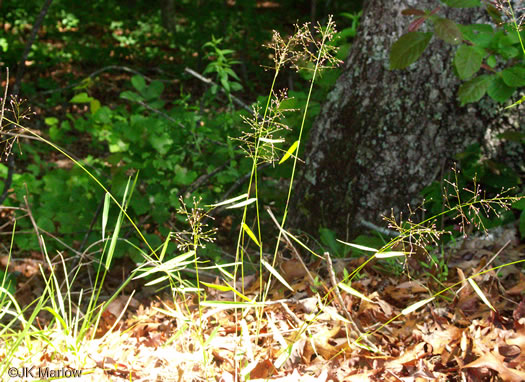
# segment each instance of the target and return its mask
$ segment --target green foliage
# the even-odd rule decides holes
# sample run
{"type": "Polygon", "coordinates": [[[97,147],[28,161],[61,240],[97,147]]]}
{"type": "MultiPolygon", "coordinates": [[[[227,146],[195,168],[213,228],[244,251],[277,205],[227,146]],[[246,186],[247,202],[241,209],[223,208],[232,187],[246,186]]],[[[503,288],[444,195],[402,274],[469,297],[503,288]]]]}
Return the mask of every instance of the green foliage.
{"type": "MultiPolygon", "coordinates": [[[[462,25],[450,20],[436,15],[437,9],[431,12],[417,9],[409,9],[404,14],[416,16],[416,20],[411,24],[410,31],[400,37],[393,45],[390,52],[390,69],[401,69],[405,68],[417,60],[429,44],[433,35],[449,44],[458,45],[453,62],[455,72],[460,79],[465,81],[458,90],[458,97],[462,106],[482,99],[486,94],[496,102],[503,103],[507,101],[518,92],[519,88],[525,86],[525,50],[523,46],[525,31],[519,31],[516,19],[510,8],[510,21],[506,23],[501,22],[503,15],[493,5],[484,5],[488,13],[499,27],[495,28],[487,24],[462,25]],[[428,19],[433,26],[433,32],[417,32],[428,19]]],[[[482,6],[479,0],[441,0],[444,4],[456,8],[470,8],[482,6]]]]}
{"type": "MultiPolygon", "coordinates": [[[[233,91],[237,91],[242,90],[242,85],[238,82],[240,80],[236,73],[233,71],[232,66],[241,62],[228,57],[236,52],[230,49],[220,49],[218,45],[222,43],[223,39],[217,39],[212,35],[212,40],[203,45],[203,48],[210,48],[212,51],[207,53],[206,58],[211,61],[204,70],[203,74],[214,73],[217,81],[222,87],[228,95],[233,91]]],[[[211,90],[212,94],[217,94],[217,85],[212,85],[211,90]]]]}
{"type": "Polygon", "coordinates": [[[454,64],[458,74],[459,78],[463,80],[467,80],[471,78],[473,74],[479,71],[481,67],[482,61],[484,57],[484,51],[478,47],[465,45],[460,45],[456,52],[454,59],[454,64]]]}
{"type": "Polygon", "coordinates": [[[399,38],[393,45],[390,54],[390,69],[402,69],[407,67],[418,59],[426,48],[432,36],[432,33],[414,32],[408,32],[399,38]]]}
{"type": "Polygon", "coordinates": [[[325,249],[329,251],[331,255],[338,257],[345,257],[350,251],[351,247],[346,246],[339,242],[337,240],[335,232],[329,229],[325,228],[319,228],[319,237],[321,242],[325,249]]]}
{"type": "Polygon", "coordinates": [[[456,45],[460,43],[462,39],[462,34],[460,29],[456,23],[451,20],[444,18],[437,18],[434,23],[435,31],[437,37],[450,44],[456,45]]]}
{"type": "MultiPolygon", "coordinates": [[[[45,119],[50,138],[57,144],[65,147],[78,143],[81,135],[90,136],[88,151],[108,153],[103,157],[95,158],[90,156],[84,157],[84,163],[96,171],[106,185],[111,185],[111,193],[122,198],[129,173],[139,169],[141,186],[136,190],[129,207],[134,217],[148,214],[163,234],[167,233],[165,225],[180,205],[179,195],[189,189],[199,176],[210,172],[226,162],[226,168],[206,183],[198,192],[207,203],[217,200],[248,168],[237,162],[238,151],[228,144],[228,136],[237,134],[235,127],[240,118],[231,113],[208,113],[202,116],[197,112],[199,107],[191,105],[189,95],[182,93],[178,99],[168,102],[163,99],[165,87],[161,81],[146,82],[142,76],[133,76],[130,82],[130,89],[122,92],[120,96],[124,104],[110,108],[83,90],[71,98],[70,103],[81,106],[87,105],[87,112],[82,116],[68,114],[65,121],[52,116],[45,119]]],[[[6,203],[11,205],[24,200],[26,185],[29,192],[29,204],[40,228],[54,235],[66,235],[66,243],[81,242],[103,196],[94,186],[89,176],[76,168],[69,169],[44,160],[50,154],[39,145],[25,147],[20,160],[27,163],[29,171],[14,176],[13,183],[16,197],[6,203]]],[[[19,235],[17,237],[17,248],[25,250],[39,248],[35,235],[19,235]]],[[[20,219],[19,228],[31,233],[32,227],[30,219],[20,219]]],[[[87,241],[95,241],[101,228],[98,220],[87,241]]],[[[118,246],[115,257],[123,256],[130,247],[118,246]]],[[[153,246],[159,243],[159,236],[151,235],[147,237],[153,246]]],[[[48,245],[51,251],[58,244],[50,240],[48,245]]],[[[6,174],[7,168],[0,164],[0,170],[6,174]]]]}
{"type": "MultiPolygon", "coordinates": [[[[209,0],[203,8],[188,0],[178,1],[172,20],[174,28],[165,28],[160,9],[143,0],[136,1],[133,7],[125,7],[117,0],[75,4],[62,0],[54,0],[28,58],[32,65],[22,86],[22,92],[39,104],[44,136],[75,155],[118,197],[123,197],[128,174],[139,169],[139,184],[129,204],[130,215],[143,217],[152,228],[145,235],[153,245],[159,244],[170,231],[169,226],[181,223],[174,213],[180,205],[179,196],[197,192],[206,204],[218,200],[242,176],[250,170],[249,163],[240,160],[240,153],[228,137],[238,137],[241,118],[231,107],[226,112],[219,99],[201,98],[195,84],[180,74],[186,66],[214,75],[220,87],[229,92],[241,90],[241,81],[234,68],[242,61],[246,74],[265,83],[265,72],[260,70],[260,64],[268,59],[259,47],[272,36],[269,27],[279,27],[279,22],[287,23],[280,14],[260,11],[252,0],[225,7],[223,0],[209,0]],[[177,86],[170,80],[152,81],[142,76],[134,76],[127,83],[119,79],[120,98],[113,96],[115,77],[85,77],[92,72],[107,65],[124,64],[145,74],[162,73],[164,78],[176,78],[177,86]]],[[[104,195],[93,184],[88,176],[54,154],[44,144],[30,142],[17,159],[18,170],[11,185],[15,191],[5,204],[24,206],[25,195],[38,226],[76,249],[84,240],[88,245],[98,239],[101,229],[100,218],[89,228],[104,195]]],[[[21,56],[24,44],[42,1],[29,0],[22,3],[6,0],[2,5],[0,20],[7,33],[0,38],[0,47],[4,52],[1,63],[13,68],[21,56]]],[[[19,229],[24,232],[17,235],[17,248],[21,250],[37,250],[39,246],[29,219],[20,213],[19,229]]],[[[352,23],[341,40],[346,45],[355,34],[358,17],[350,14],[343,16],[352,23]]],[[[282,4],[290,10],[286,15],[292,22],[303,16],[289,1],[282,4]]],[[[306,104],[306,92],[300,83],[294,95],[297,106],[306,104]]],[[[278,182],[270,178],[268,197],[278,198],[283,191],[271,186],[278,182]]],[[[291,166],[287,163],[280,168],[267,170],[277,179],[291,166]]],[[[250,81],[245,99],[254,99],[257,81],[250,81]]],[[[124,255],[130,247],[117,245],[115,258],[124,255]]],[[[53,240],[47,242],[50,252],[63,247],[53,240]]],[[[324,79],[326,90],[336,79],[327,75],[324,79]]],[[[311,101],[313,114],[321,108],[318,102],[311,101]]],[[[116,219],[118,211],[110,210],[110,219],[116,219]]],[[[125,232],[131,228],[125,221],[121,230],[125,232]]],[[[298,116],[290,116],[291,123],[300,120],[298,116]]]]}

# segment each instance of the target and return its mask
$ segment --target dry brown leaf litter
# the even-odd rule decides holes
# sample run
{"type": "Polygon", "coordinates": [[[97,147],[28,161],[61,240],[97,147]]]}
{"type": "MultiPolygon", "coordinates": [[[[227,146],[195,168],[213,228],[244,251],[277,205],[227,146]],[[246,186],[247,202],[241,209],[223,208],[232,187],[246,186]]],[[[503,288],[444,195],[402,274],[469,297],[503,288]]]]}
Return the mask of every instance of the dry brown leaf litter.
{"type": "MultiPolygon", "coordinates": [[[[379,326],[397,315],[410,304],[429,297],[441,288],[424,276],[400,279],[373,269],[365,269],[364,277],[351,285],[373,301],[368,302],[342,292],[343,302],[361,327],[373,333],[370,338],[380,352],[373,352],[354,345],[355,335],[349,327],[334,296],[327,301],[318,285],[312,286],[304,275],[289,277],[295,293],[290,295],[278,282],[272,285],[268,301],[273,303],[260,310],[234,311],[230,309],[202,308],[203,319],[200,325],[198,305],[191,295],[173,302],[169,298],[153,299],[142,296],[120,296],[107,309],[94,339],[80,345],[78,354],[65,344],[72,340],[60,330],[54,331],[49,344],[36,338],[20,345],[10,365],[17,367],[32,365],[53,368],[82,369],[82,381],[243,381],[353,381],[525,381],[525,277],[519,264],[498,275],[492,271],[476,278],[476,282],[498,312],[492,312],[466,283],[457,293],[449,293],[407,316],[401,316],[379,331],[379,326]],[[117,318],[127,305],[126,317],[117,323],[117,318]],[[288,349],[287,357],[283,357],[283,349],[288,349]]],[[[497,241],[478,240],[479,250],[471,241],[450,253],[451,262],[456,266],[445,285],[463,280],[484,267],[498,250],[497,241]]],[[[524,259],[524,246],[515,242],[507,247],[493,263],[524,259]]],[[[208,299],[232,301],[232,294],[209,290],[208,299]]],[[[246,285],[247,292],[258,293],[258,282],[246,285]]],[[[344,265],[350,270],[364,260],[355,259],[344,265]]],[[[320,280],[326,279],[326,273],[317,265],[318,275],[320,280]]],[[[336,277],[342,279],[342,267],[337,263],[338,271],[336,277]]],[[[5,358],[7,349],[1,348],[0,359],[5,358]]],[[[28,263],[13,266],[32,266],[28,263]]]]}

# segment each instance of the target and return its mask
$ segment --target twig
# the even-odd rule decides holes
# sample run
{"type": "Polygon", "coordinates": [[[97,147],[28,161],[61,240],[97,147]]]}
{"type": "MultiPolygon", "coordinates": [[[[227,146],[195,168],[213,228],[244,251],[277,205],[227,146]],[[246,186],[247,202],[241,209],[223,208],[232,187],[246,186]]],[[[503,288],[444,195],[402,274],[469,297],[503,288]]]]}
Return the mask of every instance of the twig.
{"type": "Polygon", "coordinates": [[[3,126],[3,122],[5,107],[5,103],[7,98],[9,81],[9,68],[6,68],[6,85],[4,91],[4,96],[2,100],[2,103],[0,113],[1,111],[0,120],[0,131],[2,130],[3,126]]]}
{"type": "Polygon", "coordinates": [[[479,273],[481,272],[489,266],[501,253],[511,242],[509,239],[497,252],[479,271],[477,272],[479,273]]]}
{"type": "Polygon", "coordinates": [[[39,232],[41,232],[45,234],[55,240],[60,244],[64,246],[64,247],[68,249],[76,255],[80,255],[81,253],[70,246],[54,235],[47,231],[41,228],[39,228],[39,232]]]}
{"type": "Polygon", "coordinates": [[[126,98],[126,100],[130,101],[131,102],[136,103],[151,111],[160,115],[169,121],[177,125],[183,129],[187,128],[180,122],[176,120],[164,112],[160,110],[154,108],[142,101],[138,100],[134,100],[126,98]]]}
{"type": "Polygon", "coordinates": [[[283,237],[289,246],[292,250],[292,252],[296,258],[305,270],[311,284],[311,285],[315,285],[315,281],[312,275],[297,250],[293,245],[291,241],[288,237],[287,233],[280,225],[269,207],[266,208],[266,209],[271,218],[283,235],[283,237]]]}
{"type": "Polygon", "coordinates": [[[187,187],[181,191],[181,195],[182,195],[186,198],[196,189],[207,182],[208,180],[228,166],[230,163],[229,161],[224,163],[209,173],[201,176],[197,179],[191,184],[187,187]]]}
{"type": "Polygon", "coordinates": [[[213,81],[205,77],[191,69],[187,67],[186,66],[185,71],[198,79],[203,82],[209,85],[214,85],[218,87],[224,94],[231,96],[232,100],[239,106],[243,107],[243,108],[251,113],[254,111],[245,103],[241,100],[235,96],[227,92],[213,81]]]}
{"type": "MultiPolygon", "coordinates": [[[[75,257],[72,263],[71,270],[75,270],[81,261],[84,254],[83,251],[89,237],[90,233],[91,233],[96,222],[97,221],[105,201],[105,194],[104,192],[91,221],[88,229],[85,234],[81,243],[78,251],[75,251],[75,257]]],[[[111,189],[109,187],[108,191],[111,189]]]]}
{"type": "Polygon", "coordinates": [[[376,231],[384,235],[395,237],[399,236],[399,233],[395,231],[382,227],[378,226],[373,223],[370,222],[363,219],[363,220],[360,221],[360,224],[365,227],[376,231]]]}
{"type": "MultiPolygon", "coordinates": [[[[104,193],[101,198],[94,215],[91,221],[88,229],[81,243],[78,252],[81,255],[89,236],[93,229],[94,225],[98,219],[99,216],[105,201],[105,198],[106,194],[104,193]]],[[[111,186],[108,190],[109,191],[111,190],[111,186]]]]}
{"type": "MultiPolygon", "coordinates": [[[[135,70],[125,66],[110,65],[97,70],[93,72],[84,78],[93,78],[102,73],[106,71],[113,70],[119,70],[123,71],[142,76],[145,79],[151,82],[153,80],[147,76],[135,70]]],[[[38,93],[41,94],[49,94],[63,91],[69,89],[73,88],[81,84],[85,80],[82,80],[62,88],[46,90],[38,93]]],[[[172,82],[171,80],[167,82],[172,82]]]]}
{"type": "MultiPolygon", "coordinates": [[[[250,171],[243,176],[238,179],[223,196],[223,200],[227,200],[232,193],[239,187],[249,179],[252,173],[250,171]]],[[[271,165],[269,164],[271,163],[265,163],[257,167],[257,171],[259,171],[271,165]]]]}
{"type": "Polygon", "coordinates": [[[304,324],[303,321],[298,318],[295,314],[284,302],[280,301],[280,304],[282,307],[290,317],[292,317],[298,326],[300,326],[304,324]]]}
{"type": "Polygon", "coordinates": [[[353,322],[353,318],[352,318],[343,301],[343,299],[340,292],[338,287],[338,283],[336,279],[335,273],[333,269],[333,265],[329,252],[325,252],[324,255],[327,262],[327,268],[331,283],[335,292],[335,294],[342,309],[346,317],[349,321],[353,322]]]}
{"type": "Polygon", "coordinates": [[[376,346],[363,334],[364,330],[352,317],[350,313],[347,309],[340,292],[333,267],[332,261],[330,256],[328,252],[325,252],[324,255],[326,259],[327,263],[327,267],[330,278],[335,295],[338,300],[341,307],[347,319],[350,323],[351,328],[355,333],[358,337],[358,339],[363,339],[366,344],[373,348],[376,346]]]}
{"type": "MultiPolygon", "coordinates": [[[[136,103],[151,111],[160,115],[169,121],[175,124],[181,128],[186,130],[186,126],[181,123],[162,111],[154,108],[142,101],[137,100],[125,99],[131,102],[136,103]]],[[[214,144],[219,145],[225,147],[229,146],[228,145],[222,142],[210,139],[206,137],[202,137],[206,140],[214,144]]]]}

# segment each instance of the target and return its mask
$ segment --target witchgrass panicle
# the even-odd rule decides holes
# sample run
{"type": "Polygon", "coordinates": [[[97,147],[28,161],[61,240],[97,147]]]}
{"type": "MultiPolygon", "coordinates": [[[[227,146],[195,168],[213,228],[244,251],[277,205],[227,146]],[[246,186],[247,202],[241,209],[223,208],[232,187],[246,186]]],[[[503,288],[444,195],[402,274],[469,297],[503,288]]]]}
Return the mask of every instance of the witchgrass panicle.
{"type": "Polygon", "coordinates": [[[180,251],[185,251],[192,250],[197,251],[198,248],[204,248],[206,242],[213,243],[216,238],[215,236],[218,228],[207,229],[208,224],[204,222],[208,219],[215,219],[204,210],[205,209],[198,207],[202,199],[193,198],[193,205],[189,211],[182,197],[180,198],[181,206],[177,211],[180,215],[184,216],[191,229],[190,231],[180,231],[175,234],[175,239],[178,244],[177,246],[180,251]]]}
{"type": "Polygon", "coordinates": [[[511,205],[519,199],[519,197],[507,196],[513,189],[503,190],[493,198],[487,198],[485,192],[477,181],[475,176],[473,180],[473,188],[463,187],[460,191],[457,168],[453,167],[452,170],[456,179],[452,182],[447,179],[443,179],[449,187],[444,187],[442,194],[444,199],[445,209],[456,212],[456,218],[460,231],[465,237],[469,229],[473,229],[487,231],[483,218],[492,215],[500,217],[502,211],[508,211],[511,205]],[[462,201],[461,190],[471,197],[466,201],[462,201]]]}
{"type": "MultiPolygon", "coordinates": [[[[2,108],[0,118],[0,133],[5,133],[6,138],[2,140],[3,145],[3,154],[7,158],[11,153],[13,146],[17,142],[19,137],[23,130],[24,129],[19,126],[31,118],[29,117],[34,114],[26,103],[26,101],[16,96],[11,96],[9,103],[9,109],[5,104],[5,97],[1,99],[2,108]],[[4,116],[7,111],[8,117],[4,116]]],[[[6,90],[5,94],[7,94],[7,86],[6,90]]]]}
{"type": "Polygon", "coordinates": [[[277,134],[284,130],[291,130],[286,124],[281,122],[285,113],[294,111],[297,109],[287,109],[282,107],[282,102],[288,98],[285,90],[277,92],[275,91],[265,118],[260,115],[260,106],[256,104],[253,108],[253,113],[252,117],[241,117],[250,130],[244,131],[241,137],[235,139],[242,142],[241,148],[252,160],[256,161],[258,165],[265,163],[273,163],[279,159],[280,154],[285,151],[277,147],[277,145],[286,141],[277,134]]]}

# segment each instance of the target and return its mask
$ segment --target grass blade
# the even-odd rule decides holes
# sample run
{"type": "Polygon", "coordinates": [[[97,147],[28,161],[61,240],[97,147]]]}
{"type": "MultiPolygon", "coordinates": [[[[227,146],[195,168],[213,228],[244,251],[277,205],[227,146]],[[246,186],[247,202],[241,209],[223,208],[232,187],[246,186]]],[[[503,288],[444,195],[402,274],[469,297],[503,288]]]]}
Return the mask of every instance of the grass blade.
{"type": "Polygon", "coordinates": [[[109,211],[110,203],[110,195],[107,191],[105,195],[102,218],[102,239],[104,242],[105,238],[105,232],[108,220],[109,211]]]}
{"type": "Polygon", "coordinates": [[[376,253],[375,256],[377,258],[386,258],[404,256],[411,253],[410,252],[394,251],[388,251],[386,252],[376,253]]]}
{"type": "Polygon", "coordinates": [[[273,275],[286,287],[293,292],[294,292],[294,290],[288,283],[277,271],[274,267],[273,267],[267,262],[263,259],[261,259],[261,263],[267,268],[269,272],[273,275]]]}
{"type": "Polygon", "coordinates": [[[369,302],[372,302],[372,300],[367,297],[363,294],[346,284],[341,282],[341,283],[338,284],[339,288],[348,293],[359,298],[369,302]]]}
{"type": "Polygon", "coordinates": [[[211,207],[217,207],[233,203],[237,201],[247,197],[249,195],[246,193],[243,194],[233,198],[228,199],[224,201],[214,204],[208,205],[211,207]]]}
{"type": "Polygon", "coordinates": [[[411,313],[430,302],[435,299],[435,297],[431,297],[431,298],[426,299],[413,304],[406,308],[402,310],[401,314],[406,315],[410,314],[411,313]]]}
{"type": "Polygon", "coordinates": [[[255,235],[249,227],[243,222],[242,225],[243,230],[247,233],[254,242],[260,247],[260,244],[255,235]]]}
{"type": "Polygon", "coordinates": [[[337,239],[337,241],[345,245],[353,247],[357,249],[363,250],[364,251],[375,252],[379,251],[377,249],[360,245],[346,242],[341,240],[337,239]]]}
{"type": "Polygon", "coordinates": [[[496,312],[496,310],[488,300],[484,293],[481,290],[477,284],[472,278],[468,278],[468,281],[476,293],[489,308],[495,312],[496,312]]]}
{"type": "Polygon", "coordinates": [[[279,162],[279,165],[286,161],[296,150],[299,144],[299,142],[297,139],[287,151],[284,155],[279,162]]]}
{"type": "Polygon", "coordinates": [[[236,204],[226,207],[226,209],[231,209],[243,207],[247,205],[251,204],[257,200],[257,198],[250,198],[246,200],[236,204]]]}

